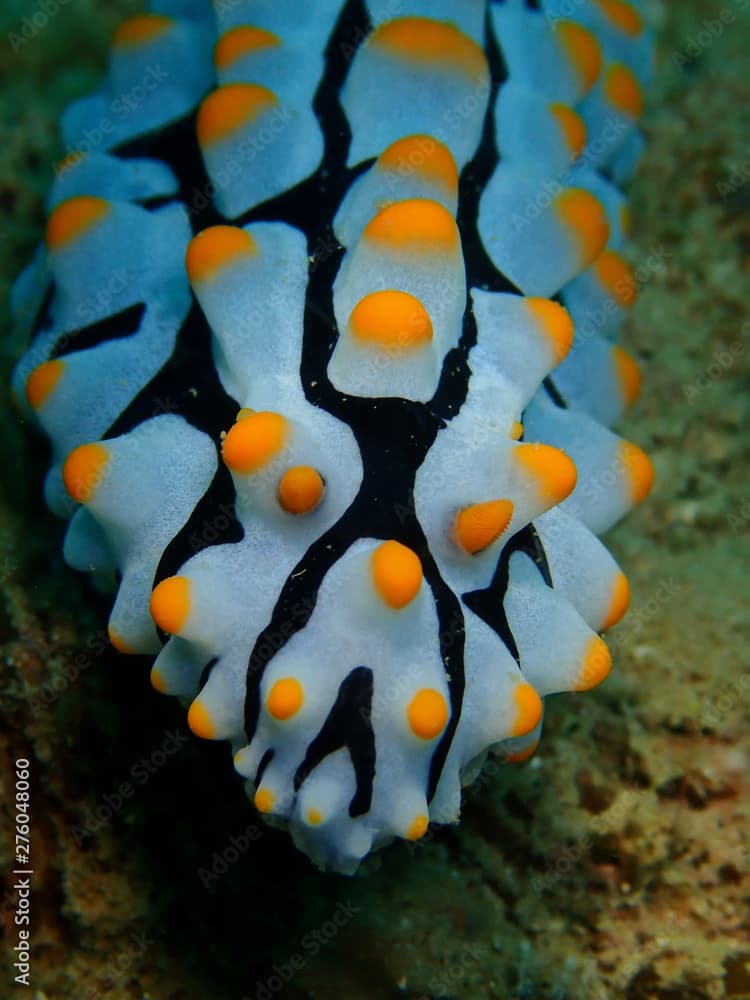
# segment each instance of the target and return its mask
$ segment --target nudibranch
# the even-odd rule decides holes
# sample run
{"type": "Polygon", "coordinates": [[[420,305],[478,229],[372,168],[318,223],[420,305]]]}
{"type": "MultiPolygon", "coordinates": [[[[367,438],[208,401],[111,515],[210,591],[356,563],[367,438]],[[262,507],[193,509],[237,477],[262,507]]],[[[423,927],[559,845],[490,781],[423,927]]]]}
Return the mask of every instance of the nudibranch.
{"type": "Polygon", "coordinates": [[[68,521],[65,560],[116,594],[109,622],[110,641],[124,653],[152,654],[152,686],[181,700],[197,737],[227,741],[255,808],[321,867],[351,874],[371,849],[459,819],[462,786],[476,778],[489,752],[514,762],[530,757],[539,741],[545,696],[593,688],[608,675],[612,659],[600,634],[625,614],[628,581],[597,537],[649,493],[653,469],[644,452],[609,429],[639,392],[639,367],[613,338],[636,297],[636,278],[621,254],[630,219],[622,191],[643,150],[638,121],[653,54],[640,3],[621,0],[403,0],[320,0],[302,5],[289,0],[156,0],[117,30],[102,88],[67,108],[62,125],[67,154],[51,187],[44,244],[13,290],[14,314],[34,335],[13,379],[18,404],[51,439],[52,459],[44,488],[48,506],[68,521]]]}

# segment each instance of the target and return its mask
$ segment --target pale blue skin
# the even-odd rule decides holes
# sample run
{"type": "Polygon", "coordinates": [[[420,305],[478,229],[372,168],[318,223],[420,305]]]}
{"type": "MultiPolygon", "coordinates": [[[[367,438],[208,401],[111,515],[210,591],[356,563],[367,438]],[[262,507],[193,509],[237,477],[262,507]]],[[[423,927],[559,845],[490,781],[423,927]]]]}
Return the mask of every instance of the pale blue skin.
{"type": "MultiPolygon", "coordinates": [[[[514,691],[529,682],[541,696],[579,687],[584,651],[607,621],[619,569],[596,537],[633,506],[628,473],[616,460],[620,439],[608,429],[627,404],[610,347],[625,312],[577,256],[574,239],[550,205],[565,187],[580,187],[598,197],[609,220],[609,249],[621,246],[623,196],[600,170],[623,183],[635,165],[642,142],[634,122],[608,115],[600,92],[583,93],[554,31],[563,4],[545,0],[539,13],[514,0],[492,6],[491,25],[511,74],[493,112],[501,161],[480,197],[478,230],[491,260],[527,296],[563,298],[578,328],[588,329],[553,375],[568,409],[553,405],[541,385],[558,360],[517,294],[466,287],[461,253],[431,261],[372,250],[361,233],[385,199],[434,198],[453,214],[457,203],[418,172],[388,178],[377,163],[355,181],[335,218],[335,231],[346,251],[333,291],[339,336],[327,374],[340,393],[430,400],[446,354],[459,341],[466,294],[470,294],[478,329],[467,400],[437,439],[417,473],[413,504],[442,578],[457,596],[488,585],[507,541],[533,520],[546,552],[552,587],[543,582],[527,555],[510,558],[506,610],[520,665],[497,634],[464,604],[466,685],[461,714],[433,797],[426,799],[434,740],[416,737],[407,724],[407,704],[424,687],[448,697],[433,598],[426,581],[407,609],[390,609],[373,589],[368,566],[379,539],[362,537],[329,569],[309,620],[271,661],[262,683],[260,719],[249,744],[244,731],[245,669],[257,635],[267,622],[285,579],[307,550],[347,510],[362,482],[362,461],[351,429],[306,399],[298,374],[308,259],[303,235],[283,221],[253,222],[246,227],[259,247],[258,255],[192,287],[213,334],[214,361],[222,386],[241,406],[284,413],[293,428],[281,465],[313,464],[327,481],[324,502],[308,516],[292,518],[277,506],[278,469],[259,476],[232,472],[244,541],[207,547],[178,570],[191,581],[193,602],[183,629],[163,645],[148,609],[155,572],[171,538],[180,530],[217,473],[219,442],[164,407],[124,435],[106,440],[110,469],[84,507],[76,508],[60,478],[63,461],[76,446],[97,440],[168,358],[192,298],[183,258],[191,236],[191,208],[174,201],[149,210],[138,202],[174,197],[177,183],[168,166],[149,159],[120,160],[107,151],[184,115],[220,83],[261,83],[276,90],[279,105],[270,118],[246,124],[201,152],[219,207],[230,220],[301,181],[317,168],[324,142],[309,102],[324,66],[323,51],[341,7],[339,0],[300,6],[256,0],[224,5],[166,0],[149,5],[175,22],[149,43],[116,49],[101,91],[69,108],[62,123],[65,147],[88,155],[59,174],[48,197],[49,211],[81,194],[107,199],[108,214],[62,247],[41,251],[16,285],[13,304],[19,321],[31,324],[51,275],[59,292],[50,323],[19,363],[13,385],[22,407],[51,438],[54,456],[45,491],[51,509],[70,520],[64,558],[104,587],[122,577],[109,626],[128,650],[157,654],[159,687],[188,704],[198,696],[216,737],[229,740],[251,797],[259,761],[275,750],[260,786],[275,797],[268,820],[288,827],[297,845],[322,867],[350,874],[369,851],[398,836],[414,836],[415,820],[457,821],[462,785],[475,777],[489,749],[511,756],[535,746],[542,724],[517,737],[514,691]],[[367,661],[374,666],[373,727],[378,760],[369,810],[352,819],[347,808],[354,789],[351,759],[343,749],[325,758],[296,792],[294,775],[352,665],[367,661]],[[353,304],[370,291],[393,286],[412,292],[427,305],[437,332],[429,349],[404,361],[350,344],[347,323],[353,304]],[[63,355],[63,376],[35,409],[26,400],[26,381],[64,334],[141,303],[148,303],[147,319],[134,335],[63,355]],[[551,443],[572,456],[579,470],[576,491],[560,503],[541,498],[539,481],[518,471],[514,426],[524,424],[524,442],[551,443]],[[451,528],[457,509],[499,496],[513,500],[513,518],[505,532],[477,556],[459,549],[451,528]],[[224,31],[249,22],[278,34],[282,46],[241,58],[216,74],[212,61],[213,44],[224,31]],[[263,706],[274,678],[298,678],[306,697],[295,717],[281,724],[263,706]],[[588,128],[588,145],[575,163],[548,105],[557,100],[579,109],[588,128]],[[209,681],[200,689],[203,666],[218,657],[209,681]]],[[[440,138],[461,168],[475,153],[491,93],[479,80],[434,64],[403,64],[366,42],[355,54],[340,98],[352,130],[351,165],[415,131],[440,138]]],[[[606,61],[624,61],[644,84],[650,74],[651,36],[625,37],[590,0],[582,0],[569,15],[597,36],[606,61]]],[[[485,4],[473,0],[413,1],[397,13],[453,20],[476,45],[485,44],[485,4]]],[[[372,0],[368,8],[376,25],[393,16],[388,4],[372,0]]]]}

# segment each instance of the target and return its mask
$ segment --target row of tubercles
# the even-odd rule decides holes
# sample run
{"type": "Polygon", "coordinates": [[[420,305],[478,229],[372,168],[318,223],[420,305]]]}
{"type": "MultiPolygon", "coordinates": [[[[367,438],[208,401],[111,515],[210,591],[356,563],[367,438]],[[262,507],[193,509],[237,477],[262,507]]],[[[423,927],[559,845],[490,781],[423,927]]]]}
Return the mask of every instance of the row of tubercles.
{"type": "Polygon", "coordinates": [[[435,392],[442,356],[460,336],[459,325],[438,295],[445,281],[464,282],[458,230],[452,212],[456,204],[457,169],[450,149],[429,135],[409,135],[391,144],[359,183],[360,199],[369,186],[368,217],[360,233],[357,208],[342,225],[351,229],[350,235],[340,235],[351,243],[334,292],[340,328],[339,340],[329,366],[329,376],[338,390],[352,395],[393,396],[426,400],[435,392]]]}
{"type": "MultiPolygon", "coordinates": [[[[423,574],[420,560],[414,551],[396,540],[387,540],[376,546],[369,559],[369,571],[374,595],[385,609],[395,614],[402,612],[414,601],[423,584],[423,574]]],[[[169,635],[182,635],[192,613],[193,601],[191,582],[187,576],[178,575],[163,580],[153,591],[150,603],[150,612],[157,626],[169,635]]],[[[436,738],[443,730],[447,721],[448,709],[443,695],[434,689],[426,688],[416,693],[405,709],[410,730],[421,739],[430,740],[436,738]]],[[[298,679],[291,677],[277,680],[268,693],[265,706],[268,715],[278,722],[285,722],[295,716],[304,703],[304,691],[298,679]]],[[[189,717],[189,722],[197,735],[211,738],[211,727],[197,708],[189,717]]]]}
{"type": "MultiPolygon", "coordinates": [[[[282,448],[287,431],[285,419],[278,414],[264,413],[240,413],[241,418],[225,439],[223,451],[225,463],[238,474],[249,474],[263,466],[282,448]]],[[[193,240],[188,252],[188,269],[193,281],[210,275],[242,253],[254,252],[253,240],[245,231],[235,227],[221,226],[205,231],[193,240]]],[[[502,535],[512,518],[513,506],[510,500],[501,499],[480,502],[462,510],[456,516],[455,533],[459,546],[472,555],[483,550],[502,535]]],[[[319,472],[308,466],[292,466],[279,479],[278,497],[281,507],[290,514],[302,514],[314,509],[322,498],[325,483],[319,472]]],[[[27,384],[27,394],[32,405],[39,406],[59,380],[62,361],[46,362],[32,373],[27,384]]],[[[535,308],[554,341],[559,361],[569,346],[570,336],[561,330],[560,317],[551,313],[564,311],[553,302],[529,299],[529,305],[535,308]]],[[[560,459],[545,454],[545,468],[540,467],[540,451],[537,445],[534,451],[536,472],[559,484],[549,491],[554,502],[559,502],[566,495],[558,485],[571,478],[558,475],[560,459]]],[[[67,217],[72,212],[69,205],[50,223],[51,245],[70,237],[71,228],[77,231],[82,212],[75,211],[72,223],[67,217]],[[58,234],[57,229],[65,229],[65,233],[58,234]]],[[[393,299],[405,299],[407,308],[416,308],[417,300],[407,294],[394,291],[390,293],[374,293],[367,301],[385,296],[390,307],[393,299]]],[[[637,369],[630,365],[628,356],[622,352],[621,365],[631,386],[637,383],[637,369]]],[[[69,492],[76,499],[84,503],[90,496],[90,486],[83,490],[74,484],[69,492]]],[[[364,299],[355,310],[372,313],[374,306],[364,299]]],[[[424,313],[422,329],[430,322],[424,313]]],[[[91,212],[86,212],[86,224],[90,224],[91,212]]],[[[98,203],[96,217],[102,215],[98,203]]],[[[88,208],[88,200],[84,200],[83,208],[88,208]]],[[[98,446],[83,446],[89,450],[98,446]]],[[[370,315],[371,326],[376,324],[370,315]]]]}
{"type": "MultiPolygon", "coordinates": [[[[593,257],[590,268],[603,293],[620,309],[627,310],[632,308],[637,298],[637,285],[634,273],[619,252],[607,247],[593,257]]],[[[603,68],[603,91],[609,105],[617,112],[634,121],[640,118],[643,108],[643,97],[640,85],[634,73],[626,65],[616,62],[603,68]]],[[[575,691],[585,691],[601,683],[611,671],[611,655],[601,636],[595,635],[589,643],[575,691]]],[[[616,345],[611,348],[614,369],[625,406],[631,405],[640,393],[641,375],[637,362],[623,349],[616,345]]],[[[621,450],[632,470],[632,497],[634,504],[643,500],[651,488],[653,471],[650,461],[640,449],[628,442],[622,442],[621,450]]],[[[627,35],[635,37],[642,33],[643,25],[640,16],[632,4],[619,0],[595,0],[597,5],[610,22],[627,35]]],[[[610,607],[604,626],[606,630],[618,622],[626,612],[630,599],[629,583],[623,573],[618,573],[614,586],[610,607]]],[[[630,214],[625,207],[620,222],[626,236],[630,230],[630,214]]],[[[602,72],[602,58],[599,50],[597,71],[593,73],[593,59],[590,87],[602,72]]],[[[598,49],[598,41],[588,32],[598,49]]],[[[571,215],[570,222],[580,222],[571,215]]],[[[586,29],[578,28],[581,36],[586,29]]]]}
{"type": "MultiPolygon", "coordinates": [[[[416,254],[450,251],[459,239],[454,220],[445,207],[431,200],[415,198],[385,206],[367,225],[362,236],[375,246],[400,249],[409,246],[416,254]]],[[[414,348],[429,342],[432,334],[431,320],[421,301],[403,291],[394,289],[367,294],[355,306],[349,319],[348,332],[359,340],[375,343],[386,349],[393,346],[414,348]]],[[[500,538],[513,518],[513,502],[505,498],[474,503],[455,513],[452,533],[457,546],[469,555],[478,554],[500,538]]],[[[431,136],[410,136],[396,142],[379,156],[375,169],[395,169],[419,162],[419,171],[433,182],[436,177],[449,188],[457,184],[458,173],[450,150],[431,136]]],[[[384,543],[373,555],[372,566],[377,588],[392,607],[404,607],[413,596],[415,580],[421,581],[421,568],[415,554],[394,541],[384,543]]],[[[518,445],[517,453],[520,464],[539,480],[552,505],[567,496],[575,486],[575,465],[561,452],[548,446],[518,445]]],[[[406,707],[409,729],[421,740],[435,740],[444,730],[450,714],[443,694],[428,687],[416,693],[406,707]]],[[[528,299],[528,304],[549,343],[555,364],[569,351],[573,336],[572,323],[566,310],[550,300],[528,299]]],[[[541,698],[530,684],[520,683],[515,694],[517,714],[511,737],[519,737],[537,728],[543,712],[541,698]]],[[[428,817],[416,817],[408,835],[414,839],[425,834],[428,817]]],[[[268,791],[261,787],[256,794],[256,804],[262,811],[269,806],[268,791]]],[[[519,423],[513,427],[513,436],[519,438],[524,430],[519,423]]]]}
{"type": "MultiPolygon", "coordinates": [[[[395,540],[387,540],[376,547],[369,557],[369,569],[374,592],[386,608],[395,614],[405,613],[415,599],[423,584],[421,561],[412,550],[395,540]]],[[[433,743],[444,731],[451,713],[444,694],[433,687],[423,687],[413,693],[404,704],[404,719],[408,731],[418,743],[433,743]]],[[[267,714],[280,728],[292,724],[305,703],[304,687],[296,677],[288,676],[276,680],[269,689],[263,706],[267,714]]],[[[536,691],[527,682],[520,682],[514,692],[515,718],[510,738],[517,738],[534,731],[542,717],[542,702],[536,691]]],[[[272,788],[261,782],[255,793],[254,803],[261,813],[271,813],[280,807],[272,788]]],[[[425,802],[423,810],[416,813],[403,831],[407,839],[417,839],[426,833],[428,818],[425,802]]],[[[310,825],[317,826],[326,821],[327,815],[323,804],[316,801],[302,818],[310,825]]],[[[243,774],[243,751],[236,756],[236,767],[243,774]]]]}
{"type": "MultiPolygon", "coordinates": [[[[429,317],[418,299],[396,289],[373,293],[360,301],[351,314],[350,327],[355,335],[387,345],[397,339],[408,346],[417,346],[431,339],[432,329],[429,317]]],[[[240,413],[237,423],[225,438],[222,451],[225,463],[232,471],[246,476],[261,469],[282,450],[289,430],[286,419],[275,413],[240,413]]],[[[457,513],[454,530],[459,545],[468,553],[478,553],[498,539],[510,523],[514,505],[508,499],[479,502],[457,513]]],[[[414,573],[409,567],[417,557],[398,542],[385,542],[373,555],[373,579],[385,602],[397,609],[410,602],[414,573]]],[[[315,508],[322,498],[324,487],[322,476],[310,466],[295,466],[285,470],[278,482],[279,505],[290,514],[303,514],[315,508]]],[[[176,576],[159,585],[152,598],[152,613],[158,626],[177,635],[189,609],[188,580],[176,576]]],[[[449,714],[442,694],[427,688],[414,697],[406,710],[411,730],[421,739],[435,739],[444,728],[449,714]]],[[[100,466],[106,463],[106,449],[93,443],[76,450],[66,464],[66,482],[73,497],[83,503],[90,499],[97,478],[79,472],[82,465],[100,466]]],[[[560,471],[557,449],[547,449],[539,463],[540,446],[520,445],[532,466],[548,483],[550,496],[556,504],[573,488],[575,480],[568,470],[560,471]]],[[[266,708],[270,716],[282,722],[293,717],[304,702],[304,692],[295,677],[277,681],[269,693],[266,708]]],[[[33,372],[26,389],[29,401],[38,408],[60,378],[62,362],[52,361],[33,372]]],[[[101,205],[92,215],[82,211],[92,206],[81,199],[81,226],[62,226],[61,215],[50,223],[47,240],[51,248],[58,248],[100,217],[101,205]]],[[[239,106],[219,108],[218,118],[230,119],[239,106]]],[[[238,245],[250,238],[241,230],[235,230],[238,245]]]]}
{"type": "MultiPolygon", "coordinates": [[[[363,337],[378,338],[381,343],[392,341],[424,342],[432,334],[429,316],[415,297],[395,289],[370,294],[360,301],[352,313],[351,326],[363,337]]],[[[247,475],[266,465],[283,447],[288,431],[287,421],[278,414],[241,412],[239,421],[224,439],[223,456],[228,467],[238,474],[247,475]]],[[[250,233],[234,226],[216,226],[201,232],[189,245],[186,258],[189,277],[194,284],[208,280],[243,256],[255,254],[256,248],[250,233]]],[[[384,220],[381,212],[369,227],[376,238],[420,242],[446,228],[442,216],[449,214],[434,202],[395,205],[384,220]]],[[[458,542],[467,552],[474,553],[482,550],[498,538],[506,528],[512,515],[512,501],[505,499],[481,502],[459,513],[455,527],[458,542]]],[[[288,513],[299,514],[314,509],[323,497],[324,480],[318,471],[308,466],[288,468],[279,479],[278,502],[288,513]]],[[[566,312],[555,303],[540,299],[527,299],[528,304],[550,341],[556,360],[560,361],[569,348],[573,333],[566,312]]],[[[98,203],[89,211],[89,199],[82,199],[81,206],[67,205],[57,210],[48,227],[51,245],[67,240],[81,228],[101,216],[102,208],[98,203]]],[[[55,387],[64,369],[63,361],[53,360],[32,371],[27,384],[27,397],[34,408],[40,407],[55,387]]]]}
{"type": "MultiPolygon", "coordinates": [[[[635,274],[620,253],[608,247],[595,259],[592,270],[602,290],[616,306],[625,311],[632,309],[638,299],[638,285],[635,274]]],[[[605,97],[614,110],[635,122],[642,116],[644,102],[642,88],[633,71],[623,63],[613,62],[606,66],[603,83],[605,97]]],[[[651,490],[655,473],[650,459],[640,448],[628,441],[622,441],[620,449],[621,460],[629,472],[632,504],[641,503],[651,490]]],[[[595,0],[596,5],[611,25],[634,41],[643,35],[644,25],[636,6],[626,0],[595,0]]],[[[640,393],[642,378],[638,364],[630,354],[617,344],[611,348],[614,369],[625,406],[632,405],[640,393]]],[[[626,576],[619,574],[604,629],[609,629],[623,617],[630,601],[629,585],[626,576]]],[[[609,672],[609,660],[600,651],[591,657],[594,667],[583,671],[591,682],[584,687],[593,686],[609,672]],[[602,663],[607,660],[606,669],[602,669],[602,663]]],[[[629,208],[624,204],[619,222],[624,234],[629,236],[632,228],[629,208]]]]}
{"type": "MultiPolygon", "coordinates": [[[[229,470],[236,476],[250,476],[266,468],[282,454],[293,432],[291,423],[281,414],[268,411],[257,412],[246,408],[239,411],[235,425],[225,435],[222,444],[222,457],[229,470]]],[[[199,287],[203,283],[212,281],[225,270],[258,252],[258,248],[250,233],[241,228],[227,225],[217,225],[204,230],[190,241],[186,254],[186,269],[192,285],[199,287]]],[[[277,497],[280,507],[289,514],[299,515],[308,513],[316,508],[324,498],[325,480],[318,470],[308,465],[294,465],[285,469],[278,477],[277,497]]]]}
{"type": "MultiPolygon", "coordinates": [[[[512,458],[525,475],[534,480],[543,503],[549,508],[560,502],[572,492],[576,483],[576,471],[574,463],[565,453],[549,445],[520,443],[513,449],[512,458]]],[[[460,549],[470,555],[481,553],[503,536],[513,517],[514,504],[508,497],[475,502],[457,512],[453,526],[453,536],[460,549]]],[[[573,323],[567,310],[556,302],[544,298],[526,297],[525,302],[539,334],[546,344],[553,364],[558,365],[570,350],[574,337],[573,323]]],[[[519,437],[523,432],[522,426],[518,424],[513,427],[512,436],[519,437]]]]}

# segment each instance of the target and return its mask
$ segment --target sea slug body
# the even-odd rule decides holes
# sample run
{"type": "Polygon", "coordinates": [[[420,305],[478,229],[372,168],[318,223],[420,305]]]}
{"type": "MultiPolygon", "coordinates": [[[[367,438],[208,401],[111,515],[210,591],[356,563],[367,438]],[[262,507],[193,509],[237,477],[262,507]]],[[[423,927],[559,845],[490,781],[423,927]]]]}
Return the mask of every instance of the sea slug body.
{"type": "Polygon", "coordinates": [[[628,608],[628,582],[597,537],[649,493],[653,470],[644,452],[609,429],[639,392],[639,368],[613,339],[636,294],[634,275],[620,254],[630,221],[621,186],[634,170],[644,143],[637,125],[653,52],[639,3],[622,0],[505,0],[408,0],[397,7],[385,0],[234,0],[158,0],[117,29],[102,89],[69,107],[62,122],[67,155],[51,188],[45,242],[14,288],[13,310],[34,336],[13,377],[18,406],[51,438],[52,459],[44,490],[50,509],[68,520],[65,561],[116,594],[109,622],[110,641],[124,653],[153,654],[153,687],[183,700],[195,735],[228,742],[255,807],[322,867],[350,874],[375,847],[459,819],[462,787],[476,777],[489,751],[512,761],[529,758],[540,737],[545,695],[591,689],[608,675],[611,657],[601,636],[628,608]],[[109,113],[128,96],[127,114],[109,113]]]}

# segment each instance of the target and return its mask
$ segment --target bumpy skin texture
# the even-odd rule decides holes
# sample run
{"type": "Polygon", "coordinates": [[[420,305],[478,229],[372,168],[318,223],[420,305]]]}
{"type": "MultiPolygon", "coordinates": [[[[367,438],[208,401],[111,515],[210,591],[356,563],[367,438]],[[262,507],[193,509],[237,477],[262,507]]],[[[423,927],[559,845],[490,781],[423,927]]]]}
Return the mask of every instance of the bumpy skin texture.
{"type": "Polygon", "coordinates": [[[236,768],[268,822],[287,825],[297,845],[322,867],[351,873],[369,851],[395,837],[418,838],[431,822],[456,822],[463,785],[475,777],[489,750],[514,761],[530,756],[540,736],[544,695],[594,687],[611,669],[601,632],[625,613],[627,581],[596,537],[649,492],[652,468],[643,452],[608,429],[638,392],[638,368],[611,339],[635,296],[634,278],[618,253],[628,223],[625,201],[615,184],[627,180],[642,147],[636,123],[652,54],[637,4],[619,1],[409,0],[397,10],[382,0],[238,0],[230,4],[162,0],[118,29],[102,89],[69,108],[62,125],[68,151],[51,192],[45,244],[15,287],[14,312],[35,334],[14,378],[19,404],[51,437],[54,457],[45,488],[50,508],[69,520],[65,560],[117,592],[109,625],[112,642],[124,652],[157,653],[151,679],[158,690],[181,697],[196,735],[231,741],[236,768]]]}

